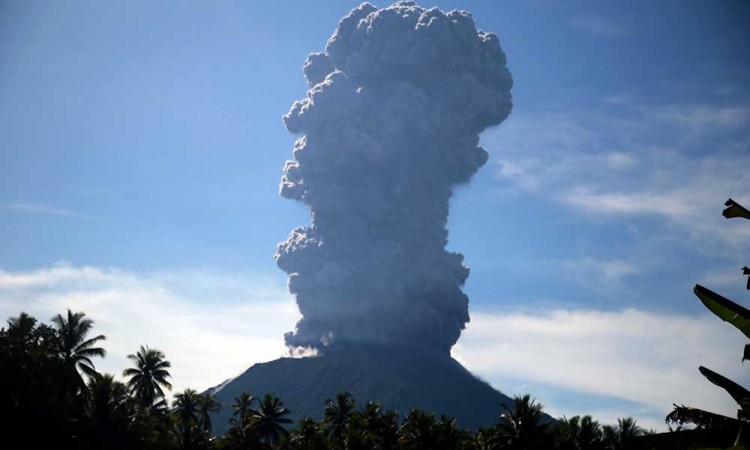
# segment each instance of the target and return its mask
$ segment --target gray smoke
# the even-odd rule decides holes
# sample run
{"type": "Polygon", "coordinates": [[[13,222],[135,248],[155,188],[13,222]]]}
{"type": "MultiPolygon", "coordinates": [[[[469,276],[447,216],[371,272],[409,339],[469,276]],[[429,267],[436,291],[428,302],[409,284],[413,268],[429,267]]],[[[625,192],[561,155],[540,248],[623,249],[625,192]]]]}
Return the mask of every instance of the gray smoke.
{"type": "Polygon", "coordinates": [[[294,229],[286,242],[279,244],[276,256],[278,266],[289,274],[288,286],[303,316],[293,333],[285,334],[288,347],[322,350],[331,346],[356,343],[394,343],[425,346],[447,353],[469,320],[467,296],[460,290],[470,272],[463,262],[463,255],[445,251],[448,235],[446,226],[453,186],[467,182],[489,157],[478,144],[480,131],[502,122],[511,113],[511,77],[497,36],[477,30],[471,15],[461,10],[444,13],[436,8],[426,10],[406,0],[380,10],[365,2],[343,18],[323,53],[311,53],[303,66],[310,88],[307,99],[295,102],[284,121],[289,132],[303,135],[294,145],[294,160],[287,161],[279,190],[282,196],[303,201],[309,208],[313,225],[294,229]]]}

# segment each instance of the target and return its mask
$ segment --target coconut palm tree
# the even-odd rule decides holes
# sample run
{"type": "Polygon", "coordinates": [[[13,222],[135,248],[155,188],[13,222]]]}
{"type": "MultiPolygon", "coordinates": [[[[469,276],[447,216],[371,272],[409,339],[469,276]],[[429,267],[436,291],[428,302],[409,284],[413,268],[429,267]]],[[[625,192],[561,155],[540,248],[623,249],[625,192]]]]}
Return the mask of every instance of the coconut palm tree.
{"type": "Polygon", "coordinates": [[[174,411],[179,423],[185,425],[197,425],[199,421],[199,400],[200,396],[194,389],[186,388],[183,392],[175,394],[173,405],[174,411]]]}
{"type": "Polygon", "coordinates": [[[234,411],[229,421],[230,427],[226,434],[225,439],[228,448],[233,449],[242,449],[251,448],[255,440],[254,428],[253,428],[256,412],[253,408],[253,404],[257,399],[247,392],[242,392],[235,400],[233,404],[231,405],[234,411]]]}
{"type": "Polygon", "coordinates": [[[334,448],[344,448],[344,438],[347,426],[356,404],[355,400],[349,392],[341,392],[336,395],[335,400],[331,399],[327,399],[325,403],[323,418],[322,424],[324,424],[326,433],[332,441],[334,448]]]}
{"type": "Polygon", "coordinates": [[[131,392],[138,400],[141,405],[147,408],[160,408],[165,406],[163,388],[171,390],[172,385],[166,380],[172,376],[167,369],[171,367],[171,363],[165,359],[165,355],[160,351],[156,349],[151,349],[146,346],[141,346],[139,351],[135,354],[131,354],[126,356],[135,363],[135,367],[130,368],[123,370],[123,376],[131,378],[127,381],[127,385],[131,392]]]}
{"type": "Polygon", "coordinates": [[[87,405],[88,413],[92,428],[92,444],[94,448],[121,449],[128,448],[128,430],[130,423],[130,401],[127,388],[123,383],[115,380],[112,374],[103,374],[91,379],[88,384],[89,400],[87,405]]]}
{"type": "Polygon", "coordinates": [[[184,450],[204,448],[208,442],[207,435],[202,428],[200,422],[200,400],[202,396],[198,394],[195,390],[187,388],[182,392],[175,395],[173,406],[174,415],[176,419],[176,436],[179,448],[184,450]]]}
{"type": "Polygon", "coordinates": [[[498,431],[502,443],[510,448],[520,450],[532,450],[548,448],[550,439],[548,427],[545,423],[542,404],[537,403],[528,395],[514,397],[514,406],[512,410],[506,407],[501,415],[498,431]]]}
{"type": "Polygon", "coordinates": [[[205,432],[210,435],[212,428],[211,413],[218,412],[221,408],[221,404],[216,401],[214,396],[208,393],[199,396],[198,401],[198,405],[200,418],[200,422],[205,432]]]}
{"type": "Polygon", "coordinates": [[[86,382],[83,375],[91,379],[97,376],[92,357],[106,357],[106,351],[102,348],[94,346],[107,338],[102,334],[89,339],[86,338],[93,326],[93,321],[86,318],[83,312],[72,313],[69,308],[65,317],[59,314],[52,318],[52,322],[56,325],[56,341],[57,349],[62,360],[64,375],[71,387],[77,392],[86,394],[86,382]]]}
{"type": "Polygon", "coordinates": [[[630,416],[626,418],[618,419],[618,424],[616,427],[609,425],[602,426],[603,438],[606,450],[622,450],[627,449],[630,441],[634,438],[645,434],[645,430],[638,426],[636,420],[630,416]]]}
{"type": "Polygon", "coordinates": [[[361,411],[356,412],[358,426],[356,431],[360,434],[364,445],[369,448],[378,448],[381,435],[382,421],[382,407],[377,403],[371,402],[367,402],[361,411]]]}
{"type": "Polygon", "coordinates": [[[430,450],[438,448],[439,444],[439,434],[436,420],[433,413],[424,412],[418,409],[411,409],[409,414],[405,419],[400,430],[400,437],[399,442],[403,449],[412,450],[430,450]]]}
{"type": "Polygon", "coordinates": [[[288,432],[284,426],[293,422],[287,417],[290,412],[283,406],[283,402],[277,397],[268,392],[260,402],[257,410],[254,416],[254,427],[258,435],[260,441],[267,446],[272,446],[279,442],[280,438],[288,436],[288,432]]]}
{"type": "Polygon", "coordinates": [[[601,450],[604,448],[602,440],[602,431],[599,423],[588,416],[575,416],[569,419],[563,417],[555,428],[555,439],[558,450],[601,450]]]}
{"type": "Polygon", "coordinates": [[[327,446],[325,441],[325,437],[318,422],[310,418],[305,417],[300,419],[296,428],[291,431],[291,437],[290,441],[292,449],[297,450],[326,450],[327,446]]]}

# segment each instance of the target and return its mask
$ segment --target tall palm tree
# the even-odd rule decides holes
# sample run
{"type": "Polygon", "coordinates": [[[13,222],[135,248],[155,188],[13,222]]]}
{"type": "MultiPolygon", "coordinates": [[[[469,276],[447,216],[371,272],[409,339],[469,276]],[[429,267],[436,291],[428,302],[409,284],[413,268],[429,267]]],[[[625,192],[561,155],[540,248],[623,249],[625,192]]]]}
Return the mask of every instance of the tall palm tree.
{"type": "Polygon", "coordinates": [[[365,445],[369,448],[377,448],[381,433],[382,423],[382,407],[377,403],[371,402],[367,402],[361,411],[356,413],[359,431],[365,445]]]}
{"type": "Polygon", "coordinates": [[[211,413],[218,412],[221,408],[221,404],[215,400],[214,396],[208,393],[199,396],[198,400],[198,404],[200,419],[203,428],[206,433],[211,434],[212,428],[211,413]]]}
{"type": "Polygon", "coordinates": [[[198,423],[200,414],[199,407],[200,396],[194,389],[186,388],[183,392],[175,394],[173,405],[174,411],[178,420],[178,423],[185,425],[194,425],[198,423]]]}
{"type": "Polygon", "coordinates": [[[135,354],[131,354],[126,356],[135,363],[135,367],[130,368],[123,370],[123,376],[131,378],[127,381],[127,385],[131,392],[138,400],[141,405],[147,408],[164,406],[164,392],[162,388],[171,390],[172,386],[167,380],[171,375],[167,369],[171,367],[171,363],[165,359],[165,355],[160,351],[156,349],[150,349],[146,346],[141,346],[139,351],[135,354]],[[161,400],[161,401],[155,405],[156,400],[161,400]]]}
{"type": "Polygon", "coordinates": [[[334,448],[343,448],[344,444],[343,440],[349,420],[353,413],[356,403],[350,392],[340,392],[335,396],[335,400],[327,399],[325,403],[323,418],[323,422],[326,432],[329,436],[333,444],[334,448]]]}
{"type": "Polygon", "coordinates": [[[52,318],[52,322],[56,325],[56,346],[62,360],[65,376],[75,390],[82,393],[86,394],[86,383],[82,374],[91,379],[98,375],[92,361],[92,357],[106,357],[106,351],[102,348],[94,346],[107,338],[102,334],[89,339],[86,338],[93,326],[93,321],[86,318],[83,312],[72,313],[69,308],[65,317],[59,314],[52,318]]]}
{"type": "Polygon", "coordinates": [[[636,420],[631,417],[620,419],[618,419],[618,425],[615,427],[606,425],[602,428],[603,434],[603,438],[606,450],[622,450],[628,448],[628,443],[634,438],[645,434],[645,430],[638,426],[636,420]]]}
{"type": "Polygon", "coordinates": [[[229,448],[250,448],[253,444],[255,440],[254,428],[253,428],[256,412],[253,408],[253,404],[257,399],[247,392],[243,392],[237,397],[235,397],[234,403],[231,405],[234,410],[229,421],[230,427],[226,434],[225,439],[229,448]]]}
{"type": "Polygon", "coordinates": [[[176,431],[175,435],[177,439],[178,447],[183,450],[190,450],[203,448],[207,445],[208,436],[202,428],[200,422],[200,400],[202,396],[198,394],[195,390],[187,388],[182,392],[175,395],[173,404],[174,416],[176,419],[176,431]]]}
{"type": "Polygon", "coordinates": [[[112,374],[103,374],[91,379],[88,386],[89,395],[88,414],[92,428],[92,443],[94,448],[123,449],[128,447],[127,437],[130,423],[130,412],[128,391],[124,384],[115,380],[112,374]]]}
{"type": "Polygon", "coordinates": [[[514,406],[512,410],[506,407],[501,415],[498,430],[502,442],[510,448],[521,450],[535,450],[541,448],[547,448],[550,439],[541,404],[537,403],[528,395],[514,397],[514,406]]]}
{"type": "Polygon", "coordinates": [[[439,434],[436,420],[433,413],[424,412],[418,409],[411,409],[409,414],[405,419],[400,431],[400,443],[402,448],[409,450],[423,450],[434,449],[439,446],[439,434]]]}
{"type": "Polygon", "coordinates": [[[268,446],[272,446],[279,442],[282,436],[286,437],[289,434],[284,425],[292,423],[292,420],[287,417],[290,412],[283,406],[283,402],[277,397],[268,392],[260,402],[257,410],[255,416],[254,426],[262,443],[268,446]]]}
{"type": "Polygon", "coordinates": [[[323,450],[328,449],[320,425],[313,419],[305,417],[300,419],[296,428],[291,431],[291,437],[290,441],[291,445],[294,450],[323,450]]]}
{"type": "Polygon", "coordinates": [[[556,444],[559,450],[600,450],[604,449],[602,430],[598,422],[593,420],[587,415],[582,417],[576,416],[569,419],[563,417],[559,422],[555,429],[555,436],[556,444]]]}

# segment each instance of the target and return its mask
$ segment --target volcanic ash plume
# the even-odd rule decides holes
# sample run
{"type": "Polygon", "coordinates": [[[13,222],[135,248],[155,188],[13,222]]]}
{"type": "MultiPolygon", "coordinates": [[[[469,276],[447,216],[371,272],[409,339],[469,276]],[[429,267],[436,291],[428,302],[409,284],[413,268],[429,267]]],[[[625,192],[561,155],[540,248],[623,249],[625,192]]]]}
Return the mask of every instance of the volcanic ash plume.
{"type": "Polygon", "coordinates": [[[287,161],[279,190],[282,196],[303,201],[309,208],[313,226],[294,229],[286,242],[279,244],[276,256],[278,266],[289,274],[288,285],[303,315],[294,332],[285,334],[288,347],[322,350],[340,345],[369,343],[425,346],[447,354],[469,320],[467,296],[460,290],[469,273],[461,254],[447,252],[447,220],[452,186],[468,181],[489,156],[478,144],[480,131],[504,121],[511,111],[511,79],[497,36],[477,30],[470,14],[460,11],[444,13],[436,8],[426,10],[410,2],[400,2],[381,10],[365,2],[343,18],[323,53],[312,53],[304,63],[304,74],[310,86],[306,100],[295,102],[284,121],[289,132],[304,135],[294,144],[294,160],[287,161]]]}

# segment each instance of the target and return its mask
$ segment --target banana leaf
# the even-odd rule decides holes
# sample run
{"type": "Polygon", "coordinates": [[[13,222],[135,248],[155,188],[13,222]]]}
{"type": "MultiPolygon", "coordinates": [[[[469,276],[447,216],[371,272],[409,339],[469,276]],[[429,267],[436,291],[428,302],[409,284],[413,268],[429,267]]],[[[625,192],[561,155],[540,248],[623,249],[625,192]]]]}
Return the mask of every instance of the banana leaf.
{"type": "Polygon", "coordinates": [[[722,214],[726,219],[739,217],[744,218],[750,220],[750,212],[745,208],[730,198],[724,205],[728,207],[723,210],[722,214]]]}
{"type": "Polygon", "coordinates": [[[700,365],[699,370],[704,377],[714,384],[725,389],[742,408],[745,413],[750,413],[750,391],[731,380],[700,365]]]}
{"type": "Polygon", "coordinates": [[[673,404],[674,410],[666,416],[665,421],[669,423],[683,424],[690,423],[695,425],[699,428],[710,429],[736,427],[738,423],[737,419],[714,413],[682,405],[680,406],[673,404]]]}
{"type": "Polygon", "coordinates": [[[695,294],[708,309],[721,319],[729,323],[737,328],[750,339],[750,310],[747,309],[720,295],[700,285],[696,285],[694,289],[695,294]]]}

